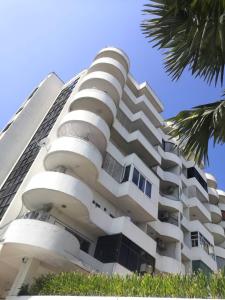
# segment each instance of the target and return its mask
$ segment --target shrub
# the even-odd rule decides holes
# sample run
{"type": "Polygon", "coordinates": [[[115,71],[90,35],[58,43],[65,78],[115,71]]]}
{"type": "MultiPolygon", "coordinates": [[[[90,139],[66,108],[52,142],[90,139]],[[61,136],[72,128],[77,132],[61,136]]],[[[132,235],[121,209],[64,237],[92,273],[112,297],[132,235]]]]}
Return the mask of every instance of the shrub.
{"type": "Polygon", "coordinates": [[[192,275],[165,275],[167,274],[154,275],[146,274],[142,276],[135,274],[124,277],[117,275],[109,276],[105,274],[87,274],[72,272],[67,273],[49,274],[41,277],[34,282],[34,284],[29,287],[28,294],[33,295],[63,295],[92,296],[132,296],[155,297],[170,297],[193,298],[225,298],[225,273],[221,272],[209,275],[200,272],[192,275]]]}

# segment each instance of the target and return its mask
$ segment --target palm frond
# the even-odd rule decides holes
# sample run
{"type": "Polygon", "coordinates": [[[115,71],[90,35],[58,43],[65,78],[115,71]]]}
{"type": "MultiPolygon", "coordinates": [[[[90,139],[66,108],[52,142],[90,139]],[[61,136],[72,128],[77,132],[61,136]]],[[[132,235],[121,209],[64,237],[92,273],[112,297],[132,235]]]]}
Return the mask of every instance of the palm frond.
{"type": "Polygon", "coordinates": [[[201,164],[202,159],[205,163],[209,163],[208,156],[208,144],[210,139],[213,139],[214,144],[225,144],[225,90],[223,96],[222,94],[223,99],[212,103],[197,106],[190,110],[182,111],[176,116],[168,120],[172,125],[170,126],[169,135],[177,139],[179,147],[183,154],[187,159],[191,158],[195,160],[197,164],[201,164]]]}
{"type": "Polygon", "coordinates": [[[144,34],[149,41],[154,42],[154,46],[164,50],[165,58],[165,66],[166,70],[172,77],[175,80],[179,79],[185,68],[189,68],[194,76],[198,76],[210,83],[213,81],[217,83],[220,78],[221,85],[224,77],[225,53],[225,0],[149,0],[143,11],[149,18],[142,22],[141,27],[144,34]]]}

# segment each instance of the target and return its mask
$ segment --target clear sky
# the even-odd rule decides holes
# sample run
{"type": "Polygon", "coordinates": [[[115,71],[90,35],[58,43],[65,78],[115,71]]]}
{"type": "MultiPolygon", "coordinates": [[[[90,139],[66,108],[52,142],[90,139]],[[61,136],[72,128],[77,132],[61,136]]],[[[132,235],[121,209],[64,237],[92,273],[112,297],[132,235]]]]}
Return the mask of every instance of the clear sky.
{"type": "MultiPolygon", "coordinates": [[[[114,46],[122,48],[129,56],[131,63],[131,72],[138,82],[147,81],[164,104],[165,110],[163,114],[166,118],[174,115],[180,111],[202,103],[219,99],[221,92],[221,88],[209,87],[204,81],[192,78],[188,72],[177,82],[172,82],[163,69],[163,58],[162,53],[152,47],[143,36],[140,29],[140,23],[143,17],[141,10],[146,0],[43,0],[1,0],[0,5],[0,90],[1,95],[0,128],[3,128],[28,95],[45,76],[52,71],[56,72],[60,78],[66,81],[83,69],[89,66],[97,52],[105,46],[114,46]]],[[[210,165],[208,170],[216,176],[220,188],[225,189],[225,146],[216,146],[216,149],[210,148],[210,165]]]]}

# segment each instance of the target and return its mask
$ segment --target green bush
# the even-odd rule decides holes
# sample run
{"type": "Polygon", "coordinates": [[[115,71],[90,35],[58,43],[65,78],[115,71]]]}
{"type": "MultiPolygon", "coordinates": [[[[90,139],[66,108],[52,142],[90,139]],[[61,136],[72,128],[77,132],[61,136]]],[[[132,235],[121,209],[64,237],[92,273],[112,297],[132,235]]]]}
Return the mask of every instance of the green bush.
{"type": "Polygon", "coordinates": [[[171,297],[194,298],[225,298],[225,272],[221,272],[209,275],[200,272],[192,275],[168,275],[162,274],[153,276],[148,274],[141,276],[135,274],[124,277],[117,275],[110,276],[103,274],[85,274],[73,272],[68,273],[50,274],[41,277],[35,281],[33,285],[28,288],[28,294],[33,295],[59,295],[96,296],[132,296],[155,297],[171,297]]]}

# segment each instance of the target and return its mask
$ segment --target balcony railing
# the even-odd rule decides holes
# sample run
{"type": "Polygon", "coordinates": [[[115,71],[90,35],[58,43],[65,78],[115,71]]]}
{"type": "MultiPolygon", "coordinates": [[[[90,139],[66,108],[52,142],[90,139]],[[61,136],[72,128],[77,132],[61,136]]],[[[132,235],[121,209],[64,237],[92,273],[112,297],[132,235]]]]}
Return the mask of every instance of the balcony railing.
{"type": "Polygon", "coordinates": [[[20,217],[22,218],[20,219],[33,219],[37,220],[54,224],[57,226],[57,223],[60,227],[64,227],[65,230],[70,233],[78,239],[80,244],[80,249],[88,253],[91,243],[73,229],[60,221],[56,218],[52,216],[47,212],[42,210],[38,211],[34,211],[26,213],[20,217]]]}

